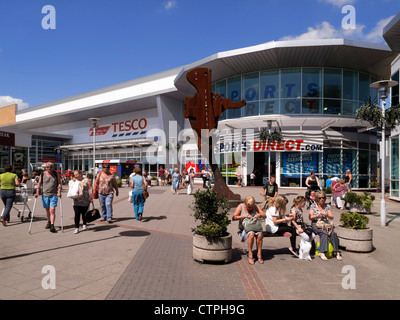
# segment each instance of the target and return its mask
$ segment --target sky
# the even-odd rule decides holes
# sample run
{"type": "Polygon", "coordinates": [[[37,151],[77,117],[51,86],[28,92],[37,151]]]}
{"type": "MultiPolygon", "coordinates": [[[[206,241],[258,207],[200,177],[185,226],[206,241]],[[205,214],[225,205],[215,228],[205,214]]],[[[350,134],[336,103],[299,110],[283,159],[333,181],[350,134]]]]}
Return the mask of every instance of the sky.
{"type": "Polygon", "coordinates": [[[17,103],[20,110],[124,82],[189,64],[217,53],[279,40],[343,38],[368,42],[385,44],[381,30],[400,10],[400,0],[228,0],[145,0],[0,0],[0,107],[17,103]],[[344,10],[346,5],[352,5],[352,11],[344,10]],[[50,11],[46,5],[52,6],[50,11]]]}

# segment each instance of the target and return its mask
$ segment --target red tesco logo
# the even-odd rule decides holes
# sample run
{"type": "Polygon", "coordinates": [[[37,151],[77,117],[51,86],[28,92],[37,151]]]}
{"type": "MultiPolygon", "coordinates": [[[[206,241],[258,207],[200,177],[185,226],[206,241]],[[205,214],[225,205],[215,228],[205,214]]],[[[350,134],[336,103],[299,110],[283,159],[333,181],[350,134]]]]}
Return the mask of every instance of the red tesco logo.
{"type": "Polygon", "coordinates": [[[135,130],[142,130],[146,128],[147,126],[147,119],[143,118],[139,119],[136,119],[119,122],[116,122],[112,123],[113,128],[115,133],[116,132],[125,132],[135,130]]]}

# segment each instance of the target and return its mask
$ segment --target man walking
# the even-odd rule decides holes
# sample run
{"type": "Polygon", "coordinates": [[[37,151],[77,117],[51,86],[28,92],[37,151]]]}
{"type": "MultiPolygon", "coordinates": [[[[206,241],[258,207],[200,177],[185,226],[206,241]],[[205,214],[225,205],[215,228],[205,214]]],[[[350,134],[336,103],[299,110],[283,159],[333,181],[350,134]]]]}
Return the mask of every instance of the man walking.
{"type": "Polygon", "coordinates": [[[43,207],[46,211],[47,220],[46,229],[50,229],[50,232],[54,233],[58,232],[57,231],[54,226],[55,218],[55,208],[57,207],[58,199],[59,197],[61,201],[61,190],[62,188],[60,176],[54,169],[54,165],[51,163],[46,163],[45,167],[46,169],[41,175],[37,187],[37,191],[35,195],[34,195],[36,199],[39,195],[39,192],[41,185],[43,190],[42,193],[42,201],[43,207]]]}

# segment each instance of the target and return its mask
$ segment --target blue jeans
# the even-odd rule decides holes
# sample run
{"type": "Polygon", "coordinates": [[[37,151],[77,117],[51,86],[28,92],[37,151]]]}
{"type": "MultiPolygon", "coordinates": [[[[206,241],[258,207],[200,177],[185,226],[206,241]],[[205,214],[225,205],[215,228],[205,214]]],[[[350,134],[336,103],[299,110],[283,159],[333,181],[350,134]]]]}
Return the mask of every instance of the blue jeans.
{"type": "Polygon", "coordinates": [[[132,192],[132,196],[134,211],[136,220],[139,220],[139,214],[143,214],[144,206],[146,200],[144,199],[143,195],[143,191],[134,191],[132,192]]]}
{"type": "Polygon", "coordinates": [[[112,219],[112,214],[113,213],[112,208],[113,194],[103,195],[104,194],[99,194],[99,199],[100,201],[102,218],[112,219]]]}
{"type": "Polygon", "coordinates": [[[12,190],[5,189],[1,190],[1,198],[4,204],[4,210],[2,218],[3,219],[8,222],[10,219],[10,213],[13,203],[15,199],[15,191],[13,190],[12,190]]]}
{"type": "Polygon", "coordinates": [[[338,238],[335,232],[333,230],[329,237],[320,229],[316,227],[315,223],[312,223],[312,227],[314,234],[321,236],[320,237],[320,252],[324,252],[322,253],[328,252],[328,238],[332,245],[333,249],[334,253],[335,252],[339,251],[339,245],[338,238]]]}

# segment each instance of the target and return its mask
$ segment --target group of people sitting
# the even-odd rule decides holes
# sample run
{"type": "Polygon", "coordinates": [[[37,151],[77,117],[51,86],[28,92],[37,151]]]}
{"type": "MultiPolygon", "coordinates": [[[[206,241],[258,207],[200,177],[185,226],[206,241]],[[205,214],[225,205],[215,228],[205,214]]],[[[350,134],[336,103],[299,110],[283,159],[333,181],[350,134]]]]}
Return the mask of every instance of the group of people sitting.
{"type": "Polygon", "coordinates": [[[267,233],[273,234],[290,238],[290,245],[289,250],[297,257],[307,260],[312,260],[310,253],[313,254],[314,239],[317,234],[320,238],[319,256],[323,261],[328,260],[326,254],[328,251],[329,241],[332,245],[333,249],[333,255],[339,260],[343,260],[339,250],[339,245],[337,236],[334,231],[334,226],[332,221],[334,217],[331,211],[331,207],[325,203],[326,199],[326,194],[322,191],[316,191],[314,200],[311,204],[309,210],[309,217],[311,224],[306,223],[303,216],[303,208],[305,207],[307,200],[305,196],[297,196],[294,200],[289,212],[287,212],[288,199],[283,195],[278,196],[277,187],[274,180],[269,182],[270,186],[265,188],[265,195],[269,192],[268,188],[274,190],[274,195],[262,204],[261,207],[257,205],[254,197],[250,196],[246,197],[243,203],[238,206],[235,211],[232,219],[239,222],[240,234],[243,242],[247,239],[249,263],[253,265],[255,262],[253,251],[254,242],[256,242],[257,256],[257,260],[260,264],[264,263],[262,256],[263,232],[264,229],[262,224],[265,220],[265,229],[267,233]],[[297,235],[301,237],[300,248],[296,248],[296,239],[297,235]]]}

